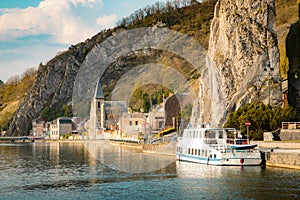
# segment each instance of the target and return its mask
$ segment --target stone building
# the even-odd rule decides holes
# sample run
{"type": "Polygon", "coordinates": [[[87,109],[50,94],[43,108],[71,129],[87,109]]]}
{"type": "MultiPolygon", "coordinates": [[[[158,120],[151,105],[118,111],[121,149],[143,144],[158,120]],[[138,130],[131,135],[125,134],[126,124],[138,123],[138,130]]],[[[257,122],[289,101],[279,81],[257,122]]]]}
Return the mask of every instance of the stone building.
{"type": "Polygon", "coordinates": [[[115,130],[119,129],[118,124],[123,114],[123,113],[127,113],[127,109],[126,102],[124,101],[105,101],[105,99],[100,81],[100,78],[97,83],[95,91],[94,96],[91,102],[90,112],[89,131],[89,138],[92,139],[97,139],[99,135],[103,133],[103,131],[108,129],[111,130],[115,130]]]}
{"type": "Polygon", "coordinates": [[[32,121],[32,135],[35,136],[42,136],[47,135],[49,127],[48,125],[49,125],[45,120],[41,119],[35,119],[33,120],[32,121]]]}
{"type": "Polygon", "coordinates": [[[186,121],[187,124],[189,122],[189,118],[185,120],[183,119],[184,117],[185,116],[181,116],[182,119],[179,119],[180,114],[182,115],[182,111],[183,113],[185,109],[188,109],[188,105],[192,105],[193,104],[193,100],[192,100],[190,95],[185,93],[177,93],[167,98],[165,101],[164,110],[165,108],[165,127],[169,127],[168,128],[172,127],[176,129],[178,129],[180,125],[181,121],[186,121]]]}
{"type": "Polygon", "coordinates": [[[71,119],[66,117],[63,117],[59,118],[50,122],[50,139],[60,139],[60,137],[61,135],[69,133],[73,131],[73,123],[71,119]]]}
{"type": "Polygon", "coordinates": [[[120,130],[122,137],[130,136],[135,137],[137,137],[139,133],[143,133],[145,132],[145,128],[146,122],[147,114],[143,113],[123,113],[123,115],[120,122],[120,130]]]}
{"type": "Polygon", "coordinates": [[[101,85],[100,80],[99,78],[95,91],[94,96],[91,102],[90,115],[89,134],[89,138],[91,139],[95,139],[98,134],[99,131],[104,129],[105,127],[104,120],[105,122],[104,105],[104,98],[103,91],[101,85]]]}
{"type": "Polygon", "coordinates": [[[165,112],[164,105],[158,105],[150,111],[148,115],[148,123],[150,127],[152,133],[158,133],[163,127],[164,129],[165,123],[165,112]]]}
{"type": "Polygon", "coordinates": [[[105,126],[106,129],[112,130],[116,130],[119,128],[118,125],[118,124],[120,120],[123,115],[123,113],[127,113],[128,111],[126,103],[126,101],[105,101],[104,104],[105,126]]]}

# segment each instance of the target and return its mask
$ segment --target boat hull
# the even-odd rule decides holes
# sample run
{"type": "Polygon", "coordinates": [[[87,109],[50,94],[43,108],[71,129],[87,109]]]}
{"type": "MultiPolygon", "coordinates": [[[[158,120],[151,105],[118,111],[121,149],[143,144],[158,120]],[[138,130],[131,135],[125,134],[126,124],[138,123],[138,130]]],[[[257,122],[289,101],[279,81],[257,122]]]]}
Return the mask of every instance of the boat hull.
{"type": "Polygon", "coordinates": [[[209,158],[197,156],[188,155],[184,154],[176,154],[177,159],[180,161],[184,161],[202,164],[210,165],[229,166],[256,166],[261,164],[262,160],[260,156],[261,155],[251,155],[250,157],[246,155],[247,156],[236,156],[232,155],[232,157],[225,156],[221,158],[209,158]]]}

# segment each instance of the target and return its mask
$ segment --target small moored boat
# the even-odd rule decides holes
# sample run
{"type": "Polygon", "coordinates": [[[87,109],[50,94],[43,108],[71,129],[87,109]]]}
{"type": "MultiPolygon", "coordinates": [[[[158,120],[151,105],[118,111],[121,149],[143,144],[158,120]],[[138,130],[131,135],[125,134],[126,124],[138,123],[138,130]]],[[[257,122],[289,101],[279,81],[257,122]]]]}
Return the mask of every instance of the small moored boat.
{"type": "Polygon", "coordinates": [[[178,160],[213,165],[259,165],[262,161],[260,152],[256,148],[258,144],[249,144],[246,139],[236,138],[238,134],[236,129],[230,128],[189,128],[184,130],[182,137],[178,137],[178,142],[176,148],[176,156],[178,160]]]}

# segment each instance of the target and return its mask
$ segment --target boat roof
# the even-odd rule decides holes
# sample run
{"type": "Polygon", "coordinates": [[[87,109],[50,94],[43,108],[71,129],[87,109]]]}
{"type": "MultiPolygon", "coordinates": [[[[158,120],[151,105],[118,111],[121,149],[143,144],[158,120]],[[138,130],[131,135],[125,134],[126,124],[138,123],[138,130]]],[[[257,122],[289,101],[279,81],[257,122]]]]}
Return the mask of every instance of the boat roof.
{"type": "Polygon", "coordinates": [[[232,130],[233,131],[237,129],[233,128],[210,128],[206,127],[208,128],[188,128],[184,130],[198,130],[202,131],[211,130],[232,130]]]}

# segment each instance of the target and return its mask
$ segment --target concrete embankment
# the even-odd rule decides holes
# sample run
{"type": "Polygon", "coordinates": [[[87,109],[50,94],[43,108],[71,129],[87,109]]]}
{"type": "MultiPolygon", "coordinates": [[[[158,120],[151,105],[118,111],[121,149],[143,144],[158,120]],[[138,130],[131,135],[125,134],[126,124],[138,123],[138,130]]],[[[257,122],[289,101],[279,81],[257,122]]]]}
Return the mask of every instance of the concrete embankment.
{"type": "Polygon", "coordinates": [[[277,142],[273,141],[275,142],[251,142],[254,143],[258,143],[262,153],[263,158],[265,161],[266,166],[279,167],[295,169],[300,169],[300,143],[294,142],[277,142]]]}
{"type": "Polygon", "coordinates": [[[273,150],[273,152],[265,152],[263,155],[265,156],[266,166],[279,167],[287,168],[298,169],[300,170],[300,150],[285,150],[275,149],[277,150],[273,150]]]}
{"type": "Polygon", "coordinates": [[[176,148],[176,142],[170,142],[166,143],[150,144],[143,144],[143,152],[148,153],[152,153],[166,155],[175,156],[176,148]]]}
{"type": "Polygon", "coordinates": [[[116,145],[123,147],[130,148],[138,149],[142,150],[142,144],[138,143],[125,142],[117,141],[110,141],[111,144],[116,145]]]}

